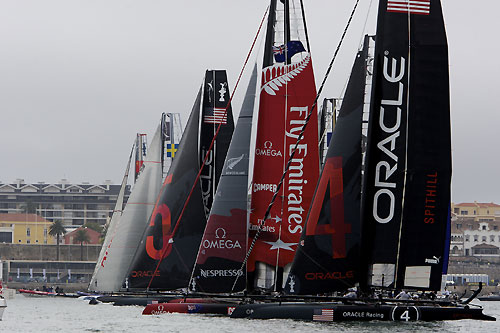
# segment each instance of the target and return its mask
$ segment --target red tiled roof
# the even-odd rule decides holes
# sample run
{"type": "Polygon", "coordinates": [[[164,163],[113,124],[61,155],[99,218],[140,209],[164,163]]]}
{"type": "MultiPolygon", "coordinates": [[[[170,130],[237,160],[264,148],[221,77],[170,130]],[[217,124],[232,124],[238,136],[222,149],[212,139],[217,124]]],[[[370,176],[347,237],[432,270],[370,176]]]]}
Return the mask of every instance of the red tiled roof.
{"type": "Polygon", "coordinates": [[[38,215],[34,214],[16,213],[4,213],[0,214],[0,221],[5,222],[42,222],[51,223],[51,222],[38,215]]]}
{"type": "Polygon", "coordinates": [[[464,207],[479,207],[483,208],[494,207],[500,207],[500,205],[493,203],[494,202],[488,203],[483,203],[476,202],[472,203],[462,203],[456,204],[453,206],[464,207]]]}

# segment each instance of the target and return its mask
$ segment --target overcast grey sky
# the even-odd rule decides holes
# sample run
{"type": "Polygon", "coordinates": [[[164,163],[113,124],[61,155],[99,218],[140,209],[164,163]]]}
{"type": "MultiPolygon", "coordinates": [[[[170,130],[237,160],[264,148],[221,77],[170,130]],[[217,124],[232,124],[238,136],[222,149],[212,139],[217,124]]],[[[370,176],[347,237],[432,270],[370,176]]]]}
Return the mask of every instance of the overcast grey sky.
{"type": "MultiPolygon", "coordinates": [[[[133,0],[0,0],[0,181],[7,183],[19,178],[32,182],[58,182],[62,177],[76,183],[87,181],[98,184],[108,178],[117,184],[121,179],[132,143],[137,132],[153,133],[162,112],[181,112],[185,123],[206,68],[227,69],[232,90],[269,0],[215,0],[209,1],[133,0]]],[[[500,68],[498,57],[500,50],[498,41],[500,2],[493,0],[478,0],[472,1],[442,0],[449,42],[454,171],[453,182],[453,201],[492,201],[500,203],[499,150],[497,146],[500,117],[498,106],[500,68]]],[[[304,0],[316,78],[319,85],[353,7],[355,0],[304,0]]],[[[325,97],[339,97],[349,74],[356,50],[362,37],[370,0],[361,0],[359,9],[325,89],[325,97]]],[[[246,88],[244,81],[236,93],[234,106],[238,105],[246,88]]],[[[373,14],[367,26],[367,32],[374,33],[373,14]]],[[[373,0],[372,15],[378,1],[373,0]]]]}

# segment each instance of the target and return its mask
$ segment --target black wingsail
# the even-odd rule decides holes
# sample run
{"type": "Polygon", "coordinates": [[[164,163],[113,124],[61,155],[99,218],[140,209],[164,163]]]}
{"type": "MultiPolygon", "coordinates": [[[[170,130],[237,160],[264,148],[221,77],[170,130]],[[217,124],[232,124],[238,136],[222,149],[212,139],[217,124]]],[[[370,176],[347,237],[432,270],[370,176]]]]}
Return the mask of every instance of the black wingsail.
{"type": "Polygon", "coordinates": [[[299,246],[296,253],[289,277],[285,287],[286,292],[294,294],[315,294],[343,290],[353,286],[359,279],[360,218],[362,139],[362,118],[364,103],[367,60],[369,43],[366,37],[363,49],[357,54],[330,144],[323,169],[319,180],[299,246]]]}
{"type": "Polygon", "coordinates": [[[247,221],[248,175],[252,121],[257,82],[257,67],[255,65],[245,96],[231,143],[227,155],[224,168],[218,186],[216,195],[199,250],[190,285],[190,291],[196,291],[218,293],[240,292],[246,288],[246,271],[242,271],[241,267],[246,254],[248,229],[247,221]]]}
{"type": "Polygon", "coordinates": [[[362,256],[366,273],[362,285],[439,290],[450,200],[451,156],[447,41],[439,0],[405,1],[381,0],[379,6],[375,58],[374,83],[371,104],[364,193],[362,206],[363,248],[362,256]]]}
{"type": "Polygon", "coordinates": [[[231,108],[228,106],[229,94],[226,71],[206,71],[203,87],[198,94],[179,146],[180,148],[170,168],[152,214],[149,225],[132,263],[128,279],[128,288],[133,289],[143,289],[147,287],[158,290],[171,290],[187,287],[210,209],[234,127],[231,108]],[[190,196],[181,219],[178,220],[210,145],[219,124],[222,124],[214,145],[206,161],[199,180],[190,196]],[[178,230],[172,235],[177,222],[179,225],[178,230]],[[161,263],[155,275],[156,267],[161,259],[161,263]],[[227,106],[227,114],[224,113],[227,106]]]}

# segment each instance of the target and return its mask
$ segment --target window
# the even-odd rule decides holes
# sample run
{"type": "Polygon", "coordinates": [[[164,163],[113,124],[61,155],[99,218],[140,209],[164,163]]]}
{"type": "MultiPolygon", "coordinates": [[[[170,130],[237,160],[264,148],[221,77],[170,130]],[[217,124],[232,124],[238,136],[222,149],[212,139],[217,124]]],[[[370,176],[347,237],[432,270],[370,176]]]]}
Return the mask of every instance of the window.
{"type": "Polygon", "coordinates": [[[474,242],[478,242],[478,240],[479,236],[478,235],[474,235],[474,242]]]}
{"type": "Polygon", "coordinates": [[[486,236],[482,236],[482,242],[486,242],[487,238],[486,236]]]}
{"type": "Polygon", "coordinates": [[[27,239],[26,243],[28,244],[32,243],[30,241],[30,239],[27,239]]]}
{"type": "Polygon", "coordinates": [[[45,227],[44,229],[44,237],[47,237],[48,233],[48,231],[45,227]]]}
{"type": "Polygon", "coordinates": [[[495,241],[495,237],[496,236],[492,235],[490,237],[490,242],[494,242],[495,241]]]}
{"type": "Polygon", "coordinates": [[[469,230],[473,230],[473,225],[472,224],[468,224],[468,226],[469,230]]]}
{"type": "Polygon", "coordinates": [[[474,209],[473,214],[476,215],[476,210],[475,211],[474,209]]]}
{"type": "Polygon", "coordinates": [[[461,229],[462,228],[462,224],[458,223],[456,225],[457,229],[461,229]]]}
{"type": "Polygon", "coordinates": [[[460,212],[460,215],[468,215],[468,211],[464,210],[460,212]]]}
{"type": "Polygon", "coordinates": [[[26,232],[26,236],[29,237],[31,233],[30,234],[30,229],[31,228],[27,227],[26,232]]]}
{"type": "Polygon", "coordinates": [[[465,235],[465,241],[468,242],[470,241],[470,235],[465,235]]]}
{"type": "Polygon", "coordinates": [[[498,230],[498,226],[493,226],[493,230],[498,230]]]}
{"type": "Polygon", "coordinates": [[[482,228],[482,230],[486,230],[486,225],[483,225],[482,228]]]}

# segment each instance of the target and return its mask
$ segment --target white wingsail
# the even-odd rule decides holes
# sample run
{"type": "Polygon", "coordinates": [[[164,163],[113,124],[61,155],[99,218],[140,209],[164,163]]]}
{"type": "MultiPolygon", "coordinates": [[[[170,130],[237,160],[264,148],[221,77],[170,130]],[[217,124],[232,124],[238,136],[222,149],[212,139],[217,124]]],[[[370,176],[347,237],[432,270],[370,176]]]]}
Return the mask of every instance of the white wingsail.
{"type": "Polygon", "coordinates": [[[98,263],[98,274],[93,277],[88,290],[103,292],[115,292],[121,289],[130,262],[140,241],[159,192],[162,184],[162,141],[161,126],[159,126],[156,131],[150,145],[144,164],[144,168],[136,181],[124,210],[114,228],[115,230],[109,230],[111,238],[105,249],[104,255],[98,263]]]}
{"type": "Polygon", "coordinates": [[[102,280],[103,274],[105,274],[104,264],[108,257],[108,251],[116,233],[117,227],[119,224],[120,218],[123,212],[123,207],[125,191],[127,185],[130,167],[131,160],[133,155],[134,147],[133,147],[127,163],[126,171],[122,180],[121,186],[113,212],[112,216],[107,227],[107,231],[92,277],[89,284],[89,290],[95,291],[96,290],[92,287],[97,285],[96,280],[102,280]]]}

